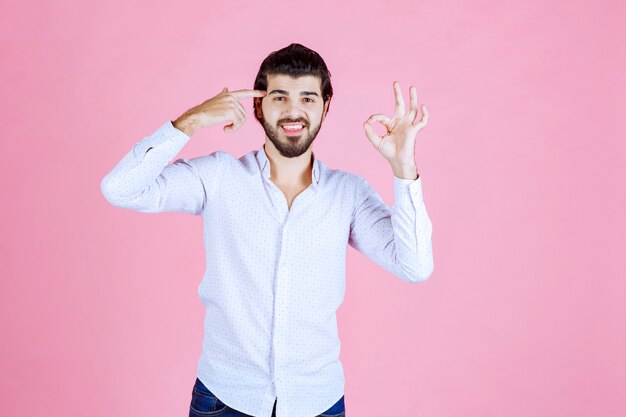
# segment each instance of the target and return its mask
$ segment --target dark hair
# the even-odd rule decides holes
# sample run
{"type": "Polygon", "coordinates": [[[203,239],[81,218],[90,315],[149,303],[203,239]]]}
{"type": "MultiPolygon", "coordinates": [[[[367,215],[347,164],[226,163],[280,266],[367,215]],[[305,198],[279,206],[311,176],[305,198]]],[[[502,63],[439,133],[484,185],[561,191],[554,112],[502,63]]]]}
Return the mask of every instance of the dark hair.
{"type": "MultiPolygon", "coordinates": [[[[254,84],[254,90],[267,90],[268,75],[288,75],[294,77],[307,76],[305,75],[319,76],[321,79],[321,92],[324,103],[332,98],[333,91],[330,79],[331,74],[321,56],[316,52],[298,43],[293,43],[288,46],[269,54],[262,63],[256,77],[254,84]]],[[[255,106],[254,111],[255,118],[258,120],[255,106]]],[[[257,98],[254,99],[253,107],[257,101],[257,98]]]]}

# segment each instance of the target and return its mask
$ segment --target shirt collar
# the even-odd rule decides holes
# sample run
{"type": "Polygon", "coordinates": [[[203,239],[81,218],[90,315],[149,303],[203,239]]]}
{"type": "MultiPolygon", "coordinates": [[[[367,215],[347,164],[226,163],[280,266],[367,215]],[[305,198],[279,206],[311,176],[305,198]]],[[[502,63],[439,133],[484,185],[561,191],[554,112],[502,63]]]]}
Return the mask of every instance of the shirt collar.
{"type": "MultiPolygon", "coordinates": [[[[256,158],[259,165],[260,171],[265,178],[269,180],[270,174],[270,164],[265,151],[263,144],[256,154],[256,158]]],[[[315,153],[312,151],[313,164],[312,173],[312,179],[314,184],[316,185],[319,183],[320,169],[320,164],[319,160],[315,157],[315,153]]]]}

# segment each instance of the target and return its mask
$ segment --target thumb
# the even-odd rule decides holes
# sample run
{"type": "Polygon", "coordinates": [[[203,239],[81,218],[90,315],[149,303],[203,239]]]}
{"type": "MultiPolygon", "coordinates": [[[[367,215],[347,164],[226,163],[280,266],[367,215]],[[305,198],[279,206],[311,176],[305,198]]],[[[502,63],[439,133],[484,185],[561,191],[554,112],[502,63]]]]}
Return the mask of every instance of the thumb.
{"type": "Polygon", "coordinates": [[[229,88],[225,87],[224,88],[221,92],[223,93],[228,91],[228,89],[229,88]]]}

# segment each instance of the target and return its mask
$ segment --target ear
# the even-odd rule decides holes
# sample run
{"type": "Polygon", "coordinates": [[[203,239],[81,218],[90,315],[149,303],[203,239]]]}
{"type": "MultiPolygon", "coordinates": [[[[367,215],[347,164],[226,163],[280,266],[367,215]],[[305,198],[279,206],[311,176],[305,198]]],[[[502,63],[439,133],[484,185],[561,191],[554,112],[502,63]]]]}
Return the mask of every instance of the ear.
{"type": "Polygon", "coordinates": [[[256,117],[260,119],[263,115],[262,108],[262,102],[260,98],[256,97],[254,98],[255,112],[256,117]]]}

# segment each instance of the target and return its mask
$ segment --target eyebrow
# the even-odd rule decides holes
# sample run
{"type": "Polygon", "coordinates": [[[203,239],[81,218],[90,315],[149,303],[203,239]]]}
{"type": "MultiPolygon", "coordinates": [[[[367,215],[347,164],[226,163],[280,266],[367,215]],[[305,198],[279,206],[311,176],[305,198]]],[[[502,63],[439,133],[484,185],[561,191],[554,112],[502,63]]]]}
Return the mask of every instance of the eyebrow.
{"type": "MultiPolygon", "coordinates": [[[[276,89],[267,94],[269,95],[268,96],[275,93],[276,94],[280,94],[289,95],[289,93],[287,91],[278,89],[276,89]]],[[[302,91],[301,93],[300,91],[300,96],[305,96],[310,95],[319,96],[316,92],[312,91],[302,91]]]]}

